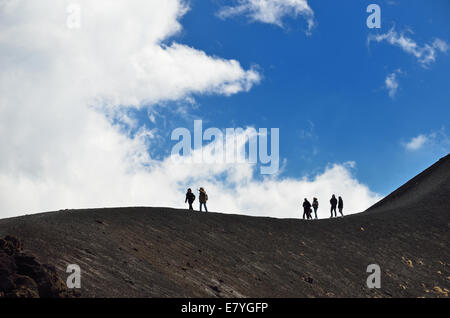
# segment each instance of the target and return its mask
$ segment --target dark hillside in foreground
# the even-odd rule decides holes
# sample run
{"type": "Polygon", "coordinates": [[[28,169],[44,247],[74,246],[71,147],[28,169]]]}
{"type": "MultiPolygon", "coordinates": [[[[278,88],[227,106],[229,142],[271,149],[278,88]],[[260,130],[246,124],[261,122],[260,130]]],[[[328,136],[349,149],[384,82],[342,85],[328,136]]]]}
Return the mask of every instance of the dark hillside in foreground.
{"type": "Polygon", "coordinates": [[[314,221],[262,218],[224,214],[191,212],[164,208],[127,208],[60,211],[0,220],[0,237],[12,235],[21,239],[27,253],[35,254],[39,262],[54,265],[62,278],[68,277],[65,272],[67,264],[79,264],[82,271],[81,296],[86,297],[423,297],[447,297],[450,286],[449,228],[450,224],[450,157],[448,156],[364,213],[336,219],[314,221]],[[382,269],[381,289],[366,288],[367,265],[377,263],[382,269]]]}

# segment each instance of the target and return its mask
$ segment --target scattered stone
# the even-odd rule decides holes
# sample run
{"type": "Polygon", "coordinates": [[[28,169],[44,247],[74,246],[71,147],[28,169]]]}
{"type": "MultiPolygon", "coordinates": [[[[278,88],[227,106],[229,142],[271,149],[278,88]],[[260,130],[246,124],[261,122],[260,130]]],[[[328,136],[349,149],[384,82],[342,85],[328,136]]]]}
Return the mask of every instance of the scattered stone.
{"type": "Polygon", "coordinates": [[[439,293],[440,294],[445,295],[443,296],[448,297],[448,291],[449,290],[445,289],[444,290],[438,286],[436,286],[432,289],[435,291],[439,293]]]}
{"type": "Polygon", "coordinates": [[[407,259],[403,256],[402,257],[402,262],[409,266],[409,267],[414,268],[413,262],[411,260],[407,259]]]}
{"type": "Polygon", "coordinates": [[[128,284],[134,285],[134,281],[128,278],[123,279],[126,281],[124,282],[130,283],[128,284]]]}
{"type": "Polygon", "coordinates": [[[209,287],[214,291],[217,293],[220,293],[220,290],[218,286],[210,285],[209,287]]]}
{"type": "Polygon", "coordinates": [[[311,284],[313,284],[313,280],[314,281],[312,277],[306,276],[302,278],[304,279],[303,280],[308,283],[311,284]]]}

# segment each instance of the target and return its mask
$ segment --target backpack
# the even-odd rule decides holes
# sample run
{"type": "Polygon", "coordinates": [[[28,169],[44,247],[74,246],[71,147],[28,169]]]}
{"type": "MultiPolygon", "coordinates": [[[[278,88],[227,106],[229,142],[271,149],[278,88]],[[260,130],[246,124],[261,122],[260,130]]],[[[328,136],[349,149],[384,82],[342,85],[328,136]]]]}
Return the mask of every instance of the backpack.
{"type": "Polygon", "coordinates": [[[205,192],[205,201],[209,200],[208,199],[208,196],[205,192]]]}

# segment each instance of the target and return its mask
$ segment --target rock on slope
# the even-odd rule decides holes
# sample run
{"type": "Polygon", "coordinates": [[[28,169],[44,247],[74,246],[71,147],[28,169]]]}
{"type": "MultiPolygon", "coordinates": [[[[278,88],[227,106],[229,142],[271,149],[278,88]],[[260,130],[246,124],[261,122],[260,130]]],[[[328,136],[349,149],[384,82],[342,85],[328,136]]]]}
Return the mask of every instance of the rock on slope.
{"type": "Polygon", "coordinates": [[[17,239],[7,235],[4,239],[0,239],[0,297],[17,298],[37,298],[41,297],[50,298],[54,298],[71,297],[75,296],[75,291],[69,291],[64,283],[56,272],[54,267],[46,264],[42,265],[37,262],[34,256],[26,254],[22,252],[22,243],[17,239]]]}
{"type": "Polygon", "coordinates": [[[309,221],[290,219],[259,218],[235,215],[193,212],[163,208],[132,208],[68,210],[0,220],[0,237],[9,234],[18,237],[23,241],[26,251],[34,254],[39,262],[54,265],[61,276],[65,277],[67,264],[78,264],[82,269],[81,296],[86,297],[423,297],[447,297],[450,286],[449,229],[450,199],[450,157],[448,156],[364,213],[336,219],[309,221]],[[378,264],[382,269],[381,289],[368,289],[366,284],[368,264],[378,264]]]}

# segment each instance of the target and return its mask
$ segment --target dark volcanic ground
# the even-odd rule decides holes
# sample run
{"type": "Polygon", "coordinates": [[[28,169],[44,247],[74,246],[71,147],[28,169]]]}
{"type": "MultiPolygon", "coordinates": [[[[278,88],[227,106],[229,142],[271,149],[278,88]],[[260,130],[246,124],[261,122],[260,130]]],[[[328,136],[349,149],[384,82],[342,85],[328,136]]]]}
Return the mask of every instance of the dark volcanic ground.
{"type": "Polygon", "coordinates": [[[22,239],[25,251],[36,255],[39,262],[54,265],[62,278],[68,277],[65,271],[68,264],[79,264],[82,270],[81,295],[85,297],[448,297],[450,282],[449,232],[450,228],[450,156],[448,156],[364,213],[336,219],[313,221],[264,218],[222,214],[193,212],[163,208],[131,208],[76,210],[68,210],[0,220],[0,237],[12,235],[22,239]],[[367,289],[366,284],[368,264],[378,264],[382,270],[381,289],[367,289]]]}

